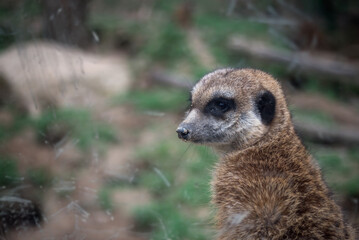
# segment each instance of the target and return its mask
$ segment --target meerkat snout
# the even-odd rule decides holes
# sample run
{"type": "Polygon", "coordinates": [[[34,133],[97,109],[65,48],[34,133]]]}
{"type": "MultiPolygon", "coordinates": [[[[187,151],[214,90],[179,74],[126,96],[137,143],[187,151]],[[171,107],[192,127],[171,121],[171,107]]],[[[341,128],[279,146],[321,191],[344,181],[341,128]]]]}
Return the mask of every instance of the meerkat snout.
{"type": "Polygon", "coordinates": [[[189,136],[190,132],[187,128],[183,127],[178,127],[176,131],[178,134],[178,136],[180,139],[187,140],[189,136]]]}

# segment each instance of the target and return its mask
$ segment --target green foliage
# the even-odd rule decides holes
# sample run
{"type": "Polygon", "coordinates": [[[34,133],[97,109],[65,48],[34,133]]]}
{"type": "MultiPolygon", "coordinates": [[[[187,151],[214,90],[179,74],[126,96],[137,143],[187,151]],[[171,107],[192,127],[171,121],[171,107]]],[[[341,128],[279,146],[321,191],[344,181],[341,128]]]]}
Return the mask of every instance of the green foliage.
{"type": "Polygon", "coordinates": [[[321,167],[326,180],[331,187],[336,191],[348,196],[359,197],[359,189],[358,178],[357,173],[359,169],[359,162],[357,158],[357,153],[355,149],[343,151],[339,152],[338,150],[326,148],[320,148],[315,151],[315,156],[319,163],[321,167]]]}
{"type": "Polygon", "coordinates": [[[136,156],[139,161],[148,166],[144,172],[139,176],[138,183],[149,189],[154,195],[160,195],[162,196],[167,193],[173,191],[173,186],[169,187],[168,184],[172,185],[175,177],[172,170],[177,169],[181,165],[181,161],[171,160],[174,156],[180,156],[181,150],[185,152],[184,146],[177,147],[174,142],[170,141],[163,141],[159,143],[152,146],[145,147],[138,150],[136,156]]]}
{"type": "MultiPolygon", "coordinates": [[[[28,33],[25,32],[27,26],[32,25],[28,23],[30,23],[33,17],[38,17],[42,12],[42,8],[41,4],[39,0],[24,0],[20,1],[7,1],[6,3],[0,4],[0,50],[4,49],[8,47],[16,41],[16,36],[19,35],[21,36],[21,40],[26,40],[29,38],[28,33]]],[[[32,38],[33,38],[33,35],[29,34],[32,38]]]]}
{"type": "Polygon", "coordinates": [[[356,177],[351,178],[347,181],[344,183],[342,187],[345,193],[349,196],[355,197],[359,197],[359,178],[358,176],[354,176],[356,177]]]}
{"type": "Polygon", "coordinates": [[[142,53],[149,57],[152,60],[158,61],[167,64],[175,63],[181,60],[185,59],[190,60],[191,55],[187,43],[185,36],[181,29],[170,21],[166,21],[164,24],[158,25],[156,29],[154,29],[142,49],[142,53]]]}
{"type": "Polygon", "coordinates": [[[217,61],[221,64],[227,66],[233,66],[233,64],[237,62],[235,59],[235,55],[227,48],[229,36],[239,34],[243,36],[250,37],[259,37],[263,38],[267,30],[267,26],[264,24],[252,22],[245,20],[230,18],[223,16],[204,14],[196,16],[195,21],[196,25],[202,30],[204,38],[209,45],[217,61]]]}
{"type": "Polygon", "coordinates": [[[154,7],[158,10],[162,12],[166,12],[169,13],[173,11],[175,4],[179,2],[178,0],[159,0],[155,2],[155,6],[154,7]]]}
{"type": "Polygon", "coordinates": [[[115,142],[117,139],[111,127],[105,124],[93,120],[90,112],[82,109],[54,109],[54,110],[43,112],[38,118],[33,118],[13,112],[13,120],[9,126],[4,126],[0,124],[0,142],[5,140],[17,134],[27,127],[35,129],[40,141],[47,141],[50,139],[56,142],[60,140],[67,135],[78,141],[78,145],[80,149],[85,150],[96,143],[94,142],[103,143],[115,142]]]}
{"type": "Polygon", "coordinates": [[[127,93],[129,94],[119,96],[113,101],[116,103],[130,103],[134,105],[138,109],[142,111],[169,111],[184,110],[185,106],[184,105],[187,99],[188,93],[181,90],[173,89],[155,88],[145,90],[137,90],[127,93]]]}
{"type": "Polygon", "coordinates": [[[169,172],[166,172],[166,175],[160,175],[155,171],[159,171],[154,169],[156,169],[157,168],[153,168],[153,172],[148,171],[144,173],[139,177],[139,181],[138,183],[142,186],[146,188],[154,195],[159,196],[164,194],[170,190],[168,184],[168,183],[173,182],[173,177],[169,177],[171,176],[169,172]]]}
{"type": "Polygon", "coordinates": [[[178,240],[183,239],[207,239],[205,235],[193,227],[195,223],[195,220],[181,213],[181,207],[175,206],[172,202],[163,203],[155,204],[145,207],[137,209],[134,213],[135,220],[137,228],[142,230],[146,230],[155,229],[151,238],[151,239],[155,240],[168,239],[178,240]]]}
{"type": "Polygon", "coordinates": [[[12,114],[13,118],[10,124],[8,124],[4,125],[0,123],[0,143],[12,137],[21,131],[25,128],[29,126],[32,126],[33,122],[33,120],[27,116],[22,114],[19,114],[14,111],[9,110],[9,114],[12,114]]]}
{"type": "Polygon", "coordinates": [[[303,87],[306,91],[314,93],[319,93],[330,99],[338,100],[340,97],[340,92],[338,86],[334,86],[337,84],[333,82],[328,82],[327,78],[324,80],[314,76],[309,75],[308,79],[304,82],[304,86],[303,87]]]}
{"type": "Polygon", "coordinates": [[[13,42],[14,44],[15,38],[14,34],[11,30],[11,29],[3,27],[0,26],[0,50],[4,49],[11,45],[13,42]]]}
{"type": "Polygon", "coordinates": [[[0,186],[11,186],[17,184],[19,180],[20,176],[18,172],[17,164],[16,164],[15,160],[9,157],[5,156],[0,156],[0,186]]]}
{"type": "Polygon", "coordinates": [[[43,11],[41,2],[38,0],[26,0],[22,2],[24,3],[23,4],[22,8],[24,12],[25,17],[26,16],[37,16],[43,13],[41,12],[43,11]]]}
{"type": "Polygon", "coordinates": [[[211,149],[203,146],[196,146],[195,151],[188,162],[187,161],[184,167],[186,172],[191,177],[186,179],[179,187],[177,191],[173,194],[178,198],[180,202],[185,203],[191,206],[196,207],[206,205],[210,202],[210,185],[211,177],[210,173],[213,166],[217,159],[213,153],[211,153],[211,149]]]}
{"type": "MultiPolygon", "coordinates": [[[[201,176],[197,177],[192,175],[192,177],[179,186],[179,187],[174,193],[174,198],[178,201],[189,206],[195,207],[208,205],[210,201],[210,192],[209,188],[210,180],[207,176],[201,176]]],[[[210,171],[207,169],[203,171],[210,171]]]]}
{"type": "Polygon", "coordinates": [[[359,163],[359,149],[357,148],[351,148],[350,150],[349,148],[349,153],[350,159],[354,162],[359,163]]]}
{"type": "Polygon", "coordinates": [[[152,230],[152,239],[208,239],[208,234],[200,227],[193,223],[206,220],[196,217],[194,214],[199,207],[208,206],[210,199],[210,192],[209,187],[211,169],[216,159],[216,157],[205,147],[197,146],[187,149],[185,144],[178,143],[178,139],[175,138],[171,139],[167,139],[140,149],[136,155],[137,161],[147,166],[138,176],[137,186],[144,187],[150,190],[156,199],[156,203],[144,208],[137,209],[134,213],[137,227],[143,230],[152,230]]]}
{"type": "Polygon", "coordinates": [[[251,37],[261,38],[266,36],[266,32],[269,27],[265,24],[256,22],[243,19],[240,19],[223,16],[204,14],[202,14],[197,16],[195,20],[198,27],[202,27],[206,31],[212,34],[215,34],[218,36],[222,36],[227,38],[230,34],[239,34],[251,37]],[[217,33],[214,31],[218,31],[217,33]]]}
{"type": "Polygon", "coordinates": [[[292,112],[293,114],[293,118],[295,119],[302,120],[308,122],[313,122],[322,125],[331,127],[336,125],[334,119],[328,114],[324,112],[320,112],[315,110],[295,109],[294,108],[292,112]]]}
{"type": "Polygon", "coordinates": [[[105,210],[112,210],[113,208],[113,203],[111,199],[111,187],[105,186],[98,192],[98,200],[100,204],[101,207],[105,210]]]}
{"type": "Polygon", "coordinates": [[[53,138],[57,136],[49,136],[52,135],[62,134],[63,136],[68,135],[74,139],[78,140],[78,145],[81,149],[85,150],[92,146],[97,142],[112,142],[116,141],[116,137],[114,133],[110,127],[104,124],[99,123],[93,120],[90,113],[88,111],[80,109],[57,109],[59,110],[48,111],[43,113],[39,118],[35,120],[35,125],[40,139],[53,138]]]}
{"type": "Polygon", "coordinates": [[[327,153],[329,154],[324,154],[320,155],[320,162],[323,167],[324,171],[329,172],[335,171],[344,174],[348,174],[348,173],[350,170],[343,162],[342,158],[338,155],[335,153],[327,153]]]}
{"type": "Polygon", "coordinates": [[[52,182],[52,177],[48,170],[47,170],[43,168],[36,168],[32,169],[29,169],[27,172],[27,179],[33,184],[37,186],[46,187],[47,187],[51,186],[52,182]]]}
{"type": "Polygon", "coordinates": [[[94,29],[99,29],[106,32],[109,31],[113,31],[119,28],[120,24],[122,27],[121,22],[123,25],[123,22],[119,20],[118,16],[116,16],[105,14],[103,14],[99,13],[95,15],[90,17],[89,21],[89,25],[94,29]]]}

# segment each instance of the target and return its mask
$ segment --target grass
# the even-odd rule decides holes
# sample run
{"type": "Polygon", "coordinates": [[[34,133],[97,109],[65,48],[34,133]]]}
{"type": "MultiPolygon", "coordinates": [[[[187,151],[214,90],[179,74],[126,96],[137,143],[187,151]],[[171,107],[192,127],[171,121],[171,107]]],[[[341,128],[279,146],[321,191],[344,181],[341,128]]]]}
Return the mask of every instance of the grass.
{"type": "Polygon", "coordinates": [[[204,206],[209,206],[210,198],[209,184],[210,178],[210,169],[212,168],[216,158],[208,149],[202,146],[193,146],[189,148],[184,144],[179,143],[177,138],[163,140],[164,141],[139,149],[136,155],[136,161],[147,167],[140,172],[136,181],[136,186],[149,189],[156,200],[151,204],[145,207],[137,208],[134,212],[136,227],[141,230],[146,231],[151,230],[152,234],[150,239],[208,239],[209,234],[202,225],[208,224],[209,220],[195,215],[196,211],[204,206]]]}
{"type": "Polygon", "coordinates": [[[359,183],[357,174],[359,170],[359,163],[357,154],[357,150],[353,149],[343,150],[338,151],[338,150],[325,147],[317,147],[319,146],[313,148],[311,152],[313,152],[316,159],[320,165],[325,179],[328,183],[331,188],[337,192],[345,196],[354,197],[359,197],[359,183]]]}
{"type": "Polygon", "coordinates": [[[18,171],[17,163],[16,162],[13,158],[6,156],[0,156],[0,186],[12,186],[17,184],[18,183],[18,179],[21,177],[18,171]]]}
{"type": "Polygon", "coordinates": [[[72,138],[78,141],[77,146],[83,150],[87,150],[96,143],[97,144],[100,142],[106,143],[113,142],[117,140],[116,136],[113,131],[108,125],[100,123],[94,120],[88,111],[80,109],[59,109],[56,110],[44,112],[40,117],[34,120],[34,125],[40,141],[52,141],[55,143],[67,135],[72,138]]]}
{"type": "Polygon", "coordinates": [[[152,60],[153,60],[168,64],[174,64],[184,59],[190,59],[191,55],[186,39],[184,32],[176,25],[170,21],[166,21],[165,23],[162,23],[158,26],[156,26],[157,32],[155,29],[147,41],[147,43],[143,46],[142,53],[147,56],[152,60]]]}
{"type": "Polygon", "coordinates": [[[168,239],[178,240],[183,239],[197,239],[195,240],[209,239],[200,229],[195,227],[197,221],[182,213],[178,207],[172,202],[161,202],[136,210],[134,214],[137,228],[138,229],[143,231],[154,230],[151,239],[155,240],[168,239]]]}
{"type": "Polygon", "coordinates": [[[17,42],[16,41],[19,37],[21,41],[29,40],[34,38],[33,34],[30,32],[33,27],[32,24],[35,17],[41,17],[42,11],[42,6],[39,0],[25,0],[17,2],[11,1],[1,5],[0,10],[0,51],[17,42]]]}
{"type": "Polygon", "coordinates": [[[311,122],[330,127],[336,126],[336,124],[333,118],[328,114],[324,112],[320,112],[315,110],[295,109],[291,109],[292,115],[293,113],[293,118],[302,121],[307,122],[311,122]]]}
{"type": "Polygon", "coordinates": [[[195,24],[199,30],[201,29],[204,38],[212,51],[212,52],[219,64],[224,66],[228,66],[241,67],[237,65],[241,60],[246,59],[242,57],[244,56],[239,56],[232,51],[228,49],[228,36],[239,35],[244,36],[248,38],[264,39],[270,42],[270,44],[283,47],[278,42],[270,38],[267,33],[268,29],[268,25],[261,23],[250,21],[243,19],[239,19],[231,17],[221,16],[209,14],[199,14],[195,19],[195,24]]]}
{"type": "Polygon", "coordinates": [[[46,169],[42,168],[32,168],[34,169],[29,169],[26,174],[26,178],[35,186],[42,187],[50,187],[52,184],[53,177],[52,176],[46,169]]]}
{"type": "Polygon", "coordinates": [[[2,155],[0,158],[0,186],[10,187],[14,187],[24,183],[24,181],[36,187],[50,187],[52,183],[52,176],[46,169],[40,168],[32,168],[28,170],[24,173],[20,173],[18,169],[18,164],[16,160],[12,157],[2,155]]]}
{"type": "Polygon", "coordinates": [[[98,200],[100,205],[105,211],[109,211],[113,210],[114,206],[113,205],[113,201],[112,203],[111,196],[112,188],[108,186],[104,186],[98,193],[98,200]]]}
{"type": "Polygon", "coordinates": [[[167,112],[171,111],[172,112],[185,109],[184,104],[187,100],[188,95],[189,96],[188,92],[182,90],[161,88],[151,88],[153,89],[141,90],[136,90],[132,91],[125,95],[121,95],[115,98],[113,102],[120,104],[124,103],[128,104],[132,104],[135,108],[141,111],[162,111],[167,112]]]}
{"type": "Polygon", "coordinates": [[[18,134],[26,128],[30,128],[34,129],[41,143],[46,143],[55,144],[66,136],[75,139],[78,147],[83,150],[87,150],[96,143],[109,143],[117,141],[117,137],[111,127],[106,124],[97,121],[93,119],[89,111],[82,109],[67,109],[55,109],[44,112],[39,116],[34,118],[14,112],[12,112],[13,120],[9,126],[7,126],[0,124],[0,142],[4,141],[18,134]]]}
{"type": "Polygon", "coordinates": [[[14,119],[13,120],[10,125],[2,125],[0,122],[0,143],[16,135],[17,134],[26,127],[29,126],[31,126],[33,122],[32,121],[31,119],[25,116],[21,115],[15,115],[14,119]]]}

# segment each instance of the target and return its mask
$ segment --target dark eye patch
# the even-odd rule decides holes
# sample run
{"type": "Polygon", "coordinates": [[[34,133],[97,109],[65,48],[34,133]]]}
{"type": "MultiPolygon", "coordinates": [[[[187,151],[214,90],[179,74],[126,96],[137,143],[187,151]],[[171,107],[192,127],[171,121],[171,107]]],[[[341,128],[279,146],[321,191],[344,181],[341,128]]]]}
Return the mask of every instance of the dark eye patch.
{"type": "Polygon", "coordinates": [[[276,104],[276,100],[273,94],[269,91],[265,91],[263,92],[257,96],[256,101],[256,106],[257,108],[263,123],[267,125],[269,125],[272,121],[274,119],[276,104]]]}
{"type": "Polygon", "coordinates": [[[210,114],[216,117],[223,117],[224,113],[225,113],[231,110],[235,109],[235,103],[233,99],[228,99],[220,97],[219,98],[215,98],[210,101],[206,106],[204,109],[204,111],[206,114],[210,114]]]}

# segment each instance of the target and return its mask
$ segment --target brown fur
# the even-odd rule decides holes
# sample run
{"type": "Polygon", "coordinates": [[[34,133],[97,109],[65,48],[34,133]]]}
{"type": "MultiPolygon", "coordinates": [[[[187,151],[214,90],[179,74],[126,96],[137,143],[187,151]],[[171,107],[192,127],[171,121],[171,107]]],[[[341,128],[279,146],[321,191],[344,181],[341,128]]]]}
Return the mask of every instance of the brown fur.
{"type": "Polygon", "coordinates": [[[343,220],[343,216],[339,207],[331,198],[328,188],[323,181],[319,168],[313,158],[308,153],[295,133],[285,99],[279,83],[269,75],[258,70],[246,69],[238,70],[227,69],[217,71],[204,77],[194,88],[192,92],[192,105],[187,117],[180,126],[188,126],[192,134],[188,140],[214,146],[222,153],[222,158],[215,168],[212,184],[213,202],[218,210],[216,220],[219,231],[218,236],[219,240],[253,239],[354,239],[354,231],[343,220]],[[264,90],[268,90],[275,96],[276,104],[274,119],[268,126],[255,124],[255,117],[250,121],[243,121],[244,129],[236,123],[231,123],[254,109],[253,96],[264,90]],[[237,106],[233,113],[228,113],[226,119],[217,124],[202,113],[205,105],[214,97],[219,95],[234,98],[237,106]],[[209,140],[208,135],[215,134],[222,131],[229,131],[221,140],[209,140]],[[224,126],[223,121],[227,121],[225,130],[217,126],[224,126]]]}

